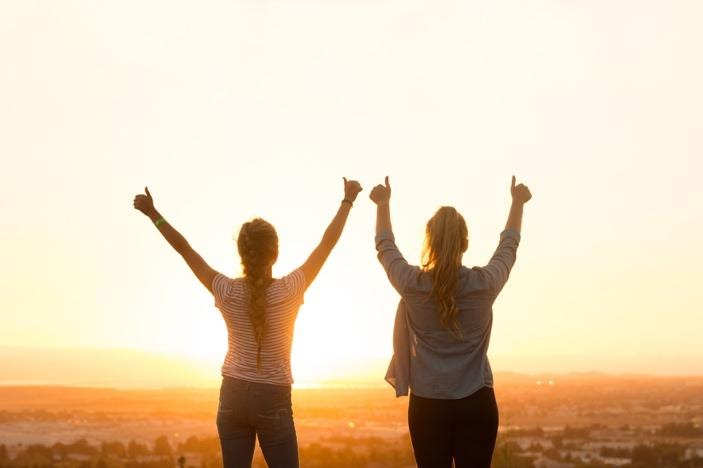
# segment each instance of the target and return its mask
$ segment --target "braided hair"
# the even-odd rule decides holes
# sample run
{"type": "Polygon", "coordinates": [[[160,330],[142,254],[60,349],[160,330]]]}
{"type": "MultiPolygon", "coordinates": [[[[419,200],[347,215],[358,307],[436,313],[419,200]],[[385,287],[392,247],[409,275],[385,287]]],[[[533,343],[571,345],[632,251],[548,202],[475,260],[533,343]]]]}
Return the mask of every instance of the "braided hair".
{"type": "Polygon", "coordinates": [[[255,219],[242,225],[237,241],[238,250],[241,260],[244,275],[248,286],[249,296],[248,312],[257,345],[257,370],[260,370],[261,358],[261,349],[267,322],[266,313],[266,290],[272,281],[270,270],[278,255],[278,237],[273,225],[260,218],[255,219]]]}

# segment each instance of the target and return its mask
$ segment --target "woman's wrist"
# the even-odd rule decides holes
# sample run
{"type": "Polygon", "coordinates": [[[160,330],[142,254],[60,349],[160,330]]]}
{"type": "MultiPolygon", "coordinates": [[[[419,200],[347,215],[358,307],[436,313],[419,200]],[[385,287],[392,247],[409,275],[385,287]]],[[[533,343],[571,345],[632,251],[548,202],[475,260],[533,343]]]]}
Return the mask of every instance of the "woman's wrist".
{"type": "Polygon", "coordinates": [[[145,213],[148,218],[153,222],[156,222],[159,218],[160,220],[161,216],[159,212],[154,208],[147,213],[145,213]]]}

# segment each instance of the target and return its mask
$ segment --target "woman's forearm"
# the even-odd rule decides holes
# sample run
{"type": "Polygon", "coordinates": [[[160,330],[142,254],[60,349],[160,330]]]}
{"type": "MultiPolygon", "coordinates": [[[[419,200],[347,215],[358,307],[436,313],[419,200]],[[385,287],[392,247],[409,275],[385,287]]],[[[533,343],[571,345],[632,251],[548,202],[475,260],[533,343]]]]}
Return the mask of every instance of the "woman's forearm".
{"type": "Polygon", "coordinates": [[[377,235],[384,231],[391,231],[392,229],[390,214],[390,209],[389,205],[391,196],[391,188],[388,175],[385,178],[385,183],[376,185],[372,190],[370,195],[371,200],[377,205],[376,228],[376,235],[377,235]]]}
{"type": "Polygon", "coordinates": [[[351,203],[343,202],[329,225],[323,235],[321,242],[324,246],[334,247],[340,238],[343,231],[352,206],[351,203]]]}
{"type": "Polygon", "coordinates": [[[390,211],[389,202],[377,204],[376,229],[376,235],[377,235],[384,231],[392,231],[392,227],[390,215],[390,211]]]}
{"type": "Polygon", "coordinates": [[[166,221],[156,209],[146,214],[155,225],[160,220],[161,220],[156,227],[169,244],[181,255],[189,246],[187,240],[174,228],[166,221]]]}
{"type": "Polygon", "coordinates": [[[517,231],[518,233],[521,231],[521,227],[523,214],[524,203],[517,201],[513,201],[511,206],[505,228],[506,230],[509,229],[517,231]]]}

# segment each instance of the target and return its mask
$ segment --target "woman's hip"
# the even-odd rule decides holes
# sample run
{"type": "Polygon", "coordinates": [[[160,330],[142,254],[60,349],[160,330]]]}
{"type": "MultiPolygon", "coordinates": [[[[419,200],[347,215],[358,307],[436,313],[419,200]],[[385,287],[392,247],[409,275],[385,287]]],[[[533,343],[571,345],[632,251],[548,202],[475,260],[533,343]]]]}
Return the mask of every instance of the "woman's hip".
{"type": "Polygon", "coordinates": [[[248,381],[225,376],[221,384],[218,411],[218,424],[229,421],[238,425],[246,425],[254,427],[270,428],[272,426],[282,429],[292,426],[292,416],[291,387],[248,381]]]}
{"type": "Polygon", "coordinates": [[[453,424],[459,422],[469,422],[475,424],[486,424],[492,426],[498,424],[498,409],[493,389],[489,387],[483,387],[477,391],[461,399],[436,399],[417,396],[411,393],[409,404],[409,416],[421,417],[427,421],[435,421],[441,424],[453,424]]]}

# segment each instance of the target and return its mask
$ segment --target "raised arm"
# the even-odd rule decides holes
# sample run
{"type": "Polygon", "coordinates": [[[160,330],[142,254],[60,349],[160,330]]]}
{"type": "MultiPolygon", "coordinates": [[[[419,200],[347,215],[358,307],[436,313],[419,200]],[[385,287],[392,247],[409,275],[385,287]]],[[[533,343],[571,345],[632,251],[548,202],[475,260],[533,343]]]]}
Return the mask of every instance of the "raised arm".
{"type": "Polygon", "coordinates": [[[370,193],[370,198],[377,206],[375,243],[377,252],[377,256],[394,288],[402,295],[406,290],[414,284],[418,277],[419,268],[409,265],[396,245],[390,217],[390,206],[391,189],[388,176],[386,176],[385,183],[375,186],[370,193]]]}
{"type": "Polygon", "coordinates": [[[139,194],[134,197],[134,208],[140,211],[150,219],[162,235],[168,242],[183,258],[201,283],[212,293],[212,282],[217,272],[209,266],[199,254],[192,248],[184,237],[163,218],[159,212],[155,209],[152,196],[146,186],[145,189],[145,194],[139,194]]]}
{"type": "Polygon", "coordinates": [[[489,262],[483,269],[488,276],[491,289],[497,294],[503,287],[507,281],[511,270],[516,260],[516,253],[520,240],[521,228],[524,204],[531,199],[531,194],[527,186],[520,184],[516,186],[516,179],[513,175],[511,185],[511,190],[512,202],[504,231],[501,233],[499,245],[493,255],[489,262]]]}
{"type": "Polygon", "coordinates": [[[350,211],[355,200],[358,194],[362,189],[361,185],[355,180],[348,181],[344,177],[344,197],[337,212],[329,225],[325,231],[320,242],[301,267],[306,279],[306,289],[313,282],[322,267],[341,236],[350,211]]]}

